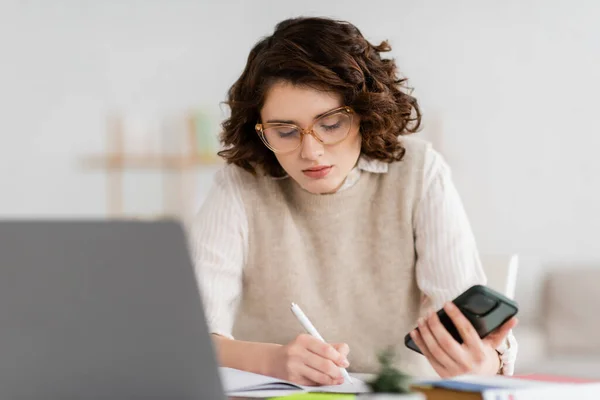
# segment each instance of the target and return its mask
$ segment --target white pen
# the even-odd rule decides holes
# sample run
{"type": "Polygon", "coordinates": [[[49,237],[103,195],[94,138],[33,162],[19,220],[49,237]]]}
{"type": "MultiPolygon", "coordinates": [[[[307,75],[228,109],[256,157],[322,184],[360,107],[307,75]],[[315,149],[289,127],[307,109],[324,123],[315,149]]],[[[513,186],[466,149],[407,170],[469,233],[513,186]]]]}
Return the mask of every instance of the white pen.
{"type": "MultiPolygon", "coordinates": [[[[307,332],[314,337],[315,337],[325,343],[325,341],[308,318],[296,303],[292,303],[291,310],[297,318],[307,332]]],[[[340,368],[345,379],[349,381],[352,385],[353,383],[352,379],[348,373],[345,368],[340,368]]]]}

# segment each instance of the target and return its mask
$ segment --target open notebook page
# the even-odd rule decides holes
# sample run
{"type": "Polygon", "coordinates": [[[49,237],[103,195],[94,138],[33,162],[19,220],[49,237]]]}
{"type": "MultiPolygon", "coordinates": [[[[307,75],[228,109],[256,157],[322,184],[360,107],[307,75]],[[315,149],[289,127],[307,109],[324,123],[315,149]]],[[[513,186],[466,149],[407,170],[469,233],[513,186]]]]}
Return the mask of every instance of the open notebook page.
{"type": "Polygon", "coordinates": [[[249,394],[255,394],[261,397],[268,397],[297,392],[315,392],[338,393],[365,393],[370,391],[368,385],[363,381],[353,377],[353,383],[345,382],[344,384],[331,386],[303,386],[279,379],[262,375],[230,368],[220,367],[219,370],[226,394],[230,396],[251,397],[249,394]]]}

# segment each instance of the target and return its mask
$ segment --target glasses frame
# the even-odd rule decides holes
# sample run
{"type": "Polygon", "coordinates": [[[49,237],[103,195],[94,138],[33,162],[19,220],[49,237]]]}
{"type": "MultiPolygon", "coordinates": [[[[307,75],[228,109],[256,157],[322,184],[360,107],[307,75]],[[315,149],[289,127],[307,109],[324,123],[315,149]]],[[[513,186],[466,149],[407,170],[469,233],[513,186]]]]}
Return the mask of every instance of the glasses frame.
{"type": "Polygon", "coordinates": [[[284,123],[265,123],[267,124],[258,123],[255,125],[255,129],[258,135],[265,146],[275,153],[280,154],[285,154],[293,152],[302,146],[305,135],[309,134],[315,138],[320,143],[324,145],[334,145],[340,143],[346,139],[351,131],[354,113],[353,109],[347,106],[343,106],[331,110],[325,113],[315,120],[306,130],[294,124],[284,123]],[[344,137],[332,143],[326,143],[314,132],[313,127],[322,119],[341,112],[346,113],[350,118],[350,127],[344,137]],[[274,127],[287,127],[297,129],[301,135],[299,144],[294,149],[283,151],[275,150],[269,143],[265,136],[264,130],[274,127]]]}

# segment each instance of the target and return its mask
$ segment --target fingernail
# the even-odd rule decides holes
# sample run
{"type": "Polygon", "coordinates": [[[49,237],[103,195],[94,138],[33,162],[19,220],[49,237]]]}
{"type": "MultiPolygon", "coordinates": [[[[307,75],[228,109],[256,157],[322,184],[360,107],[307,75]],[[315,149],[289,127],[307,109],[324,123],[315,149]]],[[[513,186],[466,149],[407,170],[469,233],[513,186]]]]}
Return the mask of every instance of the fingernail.
{"type": "Polygon", "coordinates": [[[424,324],[424,317],[423,319],[422,317],[418,319],[418,325],[421,326],[424,324]]]}
{"type": "Polygon", "coordinates": [[[347,368],[349,365],[349,361],[347,359],[343,359],[341,363],[344,368],[347,368]]]}

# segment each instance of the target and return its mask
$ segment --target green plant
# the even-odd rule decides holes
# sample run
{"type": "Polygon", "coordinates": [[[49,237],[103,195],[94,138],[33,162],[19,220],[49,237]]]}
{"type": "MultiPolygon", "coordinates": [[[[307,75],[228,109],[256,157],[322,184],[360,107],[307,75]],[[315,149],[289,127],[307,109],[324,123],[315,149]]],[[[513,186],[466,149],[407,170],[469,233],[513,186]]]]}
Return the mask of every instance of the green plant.
{"type": "Polygon", "coordinates": [[[374,379],[368,383],[374,393],[411,393],[410,387],[411,379],[409,375],[403,373],[393,366],[395,354],[391,347],[379,353],[378,358],[380,366],[380,370],[374,379]]]}

